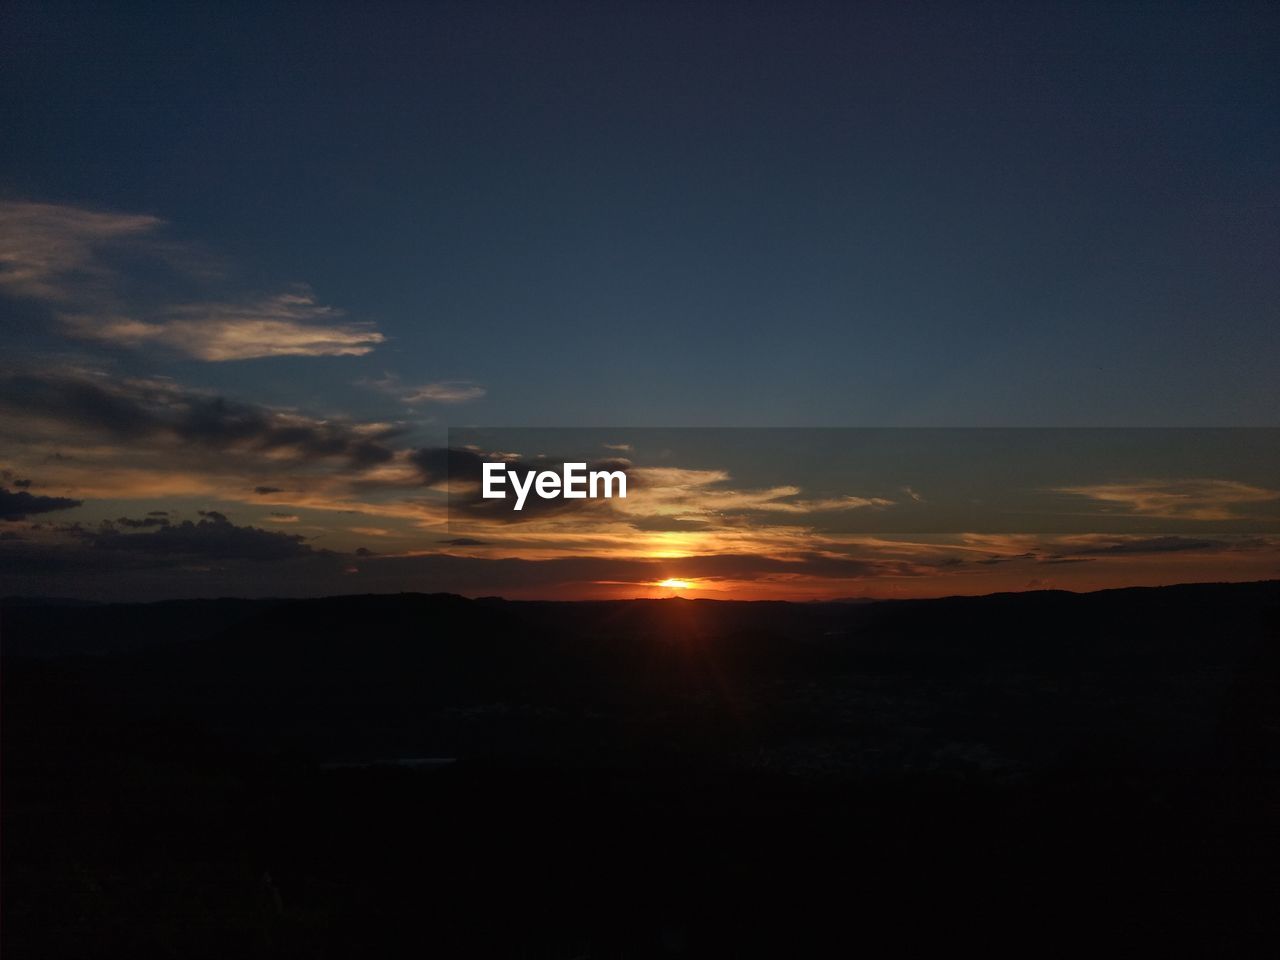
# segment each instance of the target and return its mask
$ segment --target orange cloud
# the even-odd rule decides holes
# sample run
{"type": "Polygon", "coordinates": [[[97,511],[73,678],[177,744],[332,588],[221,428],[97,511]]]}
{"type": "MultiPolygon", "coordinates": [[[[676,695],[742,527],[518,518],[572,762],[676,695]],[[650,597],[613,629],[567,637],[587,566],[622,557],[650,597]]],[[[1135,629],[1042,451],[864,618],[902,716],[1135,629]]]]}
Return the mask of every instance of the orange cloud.
{"type": "Polygon", "coordinates": [[[1133,514],[1158,518],[1203,521],[1239,519],[1243,516],[1236,509],[1243,505],[1280,500],[1280,492],[1225,479],[1184,479],[1180,480],[1153,480],[1059,488],[1060,492],[1086,497],[1094,501],[1118,507],[1133,514]]]}
{"type": "Polygon", "coordinates": [[[361,356],[369,353],[386,339],[369,324],[339,322],[343,312],[319,303],[306,287],[289,292],[242,303],[205,303],[177,305],[163,309],[160,319],[144,320],[114,314],[66,313],[59,315],[68,333],[79,338],[132,347],[157,344],[198,359],[215,362],[278,356],[361,356]]]}

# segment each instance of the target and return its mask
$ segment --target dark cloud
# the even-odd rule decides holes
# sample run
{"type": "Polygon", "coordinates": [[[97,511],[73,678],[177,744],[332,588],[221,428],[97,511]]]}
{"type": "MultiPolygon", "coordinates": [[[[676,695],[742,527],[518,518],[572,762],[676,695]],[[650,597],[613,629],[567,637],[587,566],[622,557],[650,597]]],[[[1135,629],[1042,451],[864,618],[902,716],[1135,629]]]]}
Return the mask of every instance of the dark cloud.
{"type": "Polygon", "coordinates": [[[982,565],[996,565],[1021,560],[1036,559],[1036,554],[1028,552],[1023,554],[1004,556],[998,555],[981,559],[973,562],[982,565]]]}
{"type": "Polygon", "coordinates": [[[136,529],[161,527],[168,526],[170,522],[167,517],[148,515],[147,517],[138,519],[123,517],[118,518],[114,521],[116,525],[136,529]]]}
{"type": "Polygon", "coordinates": [[[1173,552],[1221,550],[1229,546],[1226,542],[1198,539],[1192,539],[1175,536],[1166,536],[1139,540],[1124,541],[1091,552],[1098,555],[1165,553],[1173,552]]]}
{"type": "Polygon", "coordinates": [[[26,489],[30,487],[33,482],[28,478],[20,477],[7,468],[0,471],[0,480],[9,485],[18,489],[26,489]]]}
{"type": "Polygon", "coordinates": [[[435,486],[450,480],[479,484],[482,478],[482,464],[487,460],[482,455],[470,450],[455,448],[434,447],[418,449],[411,454],[409,460],[419,469],[424,485],[435,486]]]}
{"type": "Polygon", "coordinates": [[[12,414],[16,422],[47,421],[133,443],[149,440],[177,442],[204,451],[238,450],[287,456],[303,461],[336,459],[358,469],[386,462],[395,455],[387,443],[398,431],[389,427],[366,428],[341,420],[321,420],[191,391],[163,381],[119,381],[72,372],[46,374],[26,373],[0,377],[0,409],[12,414]]]}
{"type": "Polygon", "coordinates": [[[1056,561],[1076,556],[1094,556],[1159,554],[1193,551],[1198,552],[1214,552],[1238,548],[1239,544],[1227,541],[1188,538],[1177,536],[1162,536],[1150,538],[1117,541],[1112,543],[1086,547],[1067,553],[1059,554],[1045,562],[1056,561]]]}
{"type": "Polygon", "coordinates": [[[70,498],[33,495],[24,490],[10,491],[0,486],[0,521],[16,521],[23,520],[32,515],[74,508],[82,505],[82,501],[70,498]]]}
{"type": "Polygon", "coordinates": [[[1039,562],[1045,564],[1065,564],[1089,562],[1111,556],[1138,556],[1188,552],[1199,553],[1219,553],[1275,548],[1276,543],[1273,539],[1265,537],[1219,540],[1170,535],[1150,538],[1104,541],[1042,558],[1039,562]]]}
{"type": "Polygon", "coordinates": [[[477,546],[484,545],[485,541],[467,537],[460,537],[441,541],[441,545],[458,547],[465,546],[477,546]]]}
{"type": "Polygon", "coordinates": [[[224,560],[231,559],[260,561],[294,559],[314,553],[302,536],[248,526],[236,526],[224,515],[216,511],[201,511],[201,519],[197,522],[185,521],[179,524],[164,524],[148,533],[124,533],[110,526],[94,531],[84,531],[80,536],[88,546],[95,550],[118,551],[155,556],[224,560]]]}
{"type": "Polygon", "coordinates": [[[254,493],[260,495],[266,495],[276,493],[284,492],[283,488],[263,485],[254,487],[254,493]]]}

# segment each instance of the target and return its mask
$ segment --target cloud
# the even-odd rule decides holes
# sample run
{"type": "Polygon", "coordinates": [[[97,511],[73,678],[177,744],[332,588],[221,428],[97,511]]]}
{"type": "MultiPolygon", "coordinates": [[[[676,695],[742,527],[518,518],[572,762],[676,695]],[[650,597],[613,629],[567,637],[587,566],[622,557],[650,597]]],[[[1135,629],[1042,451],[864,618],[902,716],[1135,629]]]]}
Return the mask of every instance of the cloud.
{"type": "Polygon", "coordinates": [[[991,556],[972,561],[978,564],[988,566],[1012,562],[1037,559],[1037,554],[1030,552],[1025,552],[1020,554],[991,556]]]}
{"type": "Polygon", "coordinates": [[[16,521],[26,519],[28,516],[75,508],[82,505],[82,501],[69,498],[34,495],[23,490],[13,491],[0,487],[0,521],[16,521]]]}
{"type": "Polygon", "coordinates": [[[387,442],[397,431],[385,424],[362,424],[309,417],[290,411],[280,411],[185,389],[165,380],[117,380],[81,371],[0,375],[0,413],[7,416],[3,428],[11,432],[33,431],[36,437],[47,441],[51,431],[56,435],[81,434],[100,444],[105,437],[128,442],[137,454],[141,442],[183,447],[182,453],[242,453],[257,460],[306,462],[335,461],[357,469],[387,462],[395,455],[387,442]]]}
{"type": "Polygon", "coordinates": [[[75,299],[84,294],[87,286],[95,286],[110,279],[114,273],[100,258],[101,248],[150,234],[164,223],[154,216],[99,212],[75,207],[19,201],[0,201],[0,288],[14,295],[57,302],[75,299]]]}
{"type": "Polygon", "coordinates": [[[801,498],[802,488],[792,483],[757,489],[739,489],[727,486],[732,477],[724,470],[692,469],[673,467],[645,467],[633,469],[635,495],[617,506],[618,510],[634,518],[677,517],[686,522],[700,520],[705,522],[738,516],[779,514],[797,516],[856,510],[880,510],[894,506],[894,501],[879,497],[848,495],[811,499],[801,498]]]}
{"type": "Polygon", "coordinates": [[[161,319],[139,319],[128,316],[87,313],[63,313],[59,315],[67,332],[79,338],[128,347],[157,344],[198,359],[214,362],[281,356],[361,356],[369,353],[386,339],[369,324],[340,322],[342,311],[320,304],[306,287],[244,303],[199,303],[165,307],[161,319]]]}
{"type": "Polygon", "coordinates": [[[30,487],[32,482],[29,478],[21,477],[8,469],[4,469],[0,471],[0,481],[19,489],[26,489],[30,487]]]}
{"type": "Polygon", "coordinates": [[[1095,556],[1129,554],[1144,554],[1215,550],[1227,548],[1227,544],[1219,541],[1186,538],[1178,536],[1164,536],[1158,537],[1116,542],[1104,547],[1097,547],[1087,552],[1095,556]]]}
{"type": "Polygon", "coordinates": [[[448,380],[432,382],[415,386],[402,383],[397,375],[388,373],[379,379],[357,381],[357,385],[395,396],[402,402],[411,406],[427,403],[458,404],[483,398],[488,391],[481,385],[469,380],[448,380]]]}
{"type": "Polygon", "coordinates": [[[403,397],[404,402],[411,404],[426,402],[434,402],[450,404],[460,403],[479,399],[485,396],[487,392],[485,388],[470,381],[441,381],[411,388],[410,393],[403,397]]]}
{"type": "Polygon", "coordinates": [[[814,500],[790,499],[794,494],[784,493],[776,497],[769,496],[772,491],[762,492],[767,498],[753,502],[744,501],[744,508],[763,511],[802,514],[864,509],[868,508],[881,509],[894,505],[894,501],[876,497],[863,497],[851,495],[814,500]]]}
{"type": "Polygon", "coordinates": [[[451,519],[525,525],[571,514],[578,529],[586,531],[584,515],[597,523],[624,523],[639,532],[705,531],[730,527],[777,525],[779,518],[812,518],[825,514],[863,510],[883,510],[896,504],[886,498],[851,495],[805,498],[799,485],[782,485],[758,489],[742,489],[731,486],[729,473],[720,469],[696,469],[676,467],[638,467],[622,456],[586,461],[588,470],[622,471],[628,478],[627,497],[607,500],[528,499],[519,513],[502,500],[481,497],[482,465],[488,461],[505,460],[508,472],[522,477],[534,470],[560,471],[565,461],[560,456],[525,459],[518,454],[487,452],[475,447],[421,448],[409,456],[429,487],[448,490],[451,519]]]}
{"type": "Polygon", "coordinates": [[[1067,559],[1077,557],[1095,557],[1185,553],[1206,553],[1233,552],[1272,548],[1276,545],[1271,539],[1264,537],[1225,539],[1190,538],[1174,535],[1142,538],[1136,537],[1129,538],[1094,535],[1072,538],[1077,545],[1060,551],[1044,562],[1063,562],[1067,559]]]}
{"type": "Polygon", "coordinates": [[[1230,520],[1244,517],[1235,509],[1244,505],[1280,500],[1280,492],[1235,481],[1220,479],[1182,479],[1178,480],[1148,480],[1074,487],[1058,488],[1057,492],[1080,496],[1142,516],[1166,519],[1193,520],[1230,520]]]}
{"type": "Polygon", "coordinates": [[[459,448],[432,447],[419,449],[410,454],[409,459],[420,472],[424,484],[428,486],[439,486],[448,481],[459,481],[469,484],[480,484],[482,476],[482,465],[487,458],[473,451],[459,448]]]}
{"type": "Polygon", "coordinates": [[[140,529],[161,527],[168,526],[170,522],[167,517],[163,516],[149,516],[137,519],[124,517],[117,518],[114,522],[116,525],[134,529],[140,529]]]}
{"type": "MultiPolygon", "coordinates": [[[[168,263],[197,261],[194,252],[179,244],[162,242],[153,235],[164,222],[153,216],[97,212],[76,207],[25,202],[0,202],[0,291],[44,303],[54,312],[68,336],[128,348],[157,346],[210,362],[282,356],[362,356],[386,340],[371,324],[345,321],[341,310],[321,303],[304,284],[272,295],[231,299],[172,299],[167,292],[159,302],[124,271],[126,253],[168,263]]],[[[186,282],[208,278],[189,268],[182,273],[186,282]]]]}
{"type": "Polygon", "coordinates": [[[260,561],[292,559],[308,555],[313,552],[301,536],[233,524],[226,516],[216,511],[205,511],[198,522],[186,521],[179,524],[165,525],[149,533],[124,533],[109,525],[96,531],[85,531],[81,538],[95,550],[119,551],[156,556],[207,559],[234,559],[260,561]]]}
{"type": "Polygon", "coordinates": [[[260,485],[254,487],[254,493],[260,495],[267,495],[277,493],[284,492],[283,488],[266,485],[260,485]]]}

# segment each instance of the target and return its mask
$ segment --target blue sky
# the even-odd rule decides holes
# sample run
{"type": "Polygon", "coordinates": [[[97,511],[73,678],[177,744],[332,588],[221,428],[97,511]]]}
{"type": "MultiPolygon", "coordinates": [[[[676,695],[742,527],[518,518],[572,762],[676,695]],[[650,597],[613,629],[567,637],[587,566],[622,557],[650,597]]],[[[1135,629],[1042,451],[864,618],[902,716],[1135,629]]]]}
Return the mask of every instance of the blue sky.
{"type": "Polygon", "coordinates": [[[36,6],[14,3],[5,15],[3,117],[12,137],[0,170],[5,195],[162,218],[164,238],[198,247],[228,266],[225,288],[243,294],[308,283],[319,300],[376,325],[389,341],[368,357],[174,365],[174,375],[267,402],[333,402],[372,415],[384,400],[349,385],[390,371],[410,382],[465,379],[484,384],[489,396],[465,412],[477,422],[750,425],[807,424],[1271,424],[1277,407],[1278,195],[1277,11],[1268,4],[835,4],[481,4],[36,6]]]}

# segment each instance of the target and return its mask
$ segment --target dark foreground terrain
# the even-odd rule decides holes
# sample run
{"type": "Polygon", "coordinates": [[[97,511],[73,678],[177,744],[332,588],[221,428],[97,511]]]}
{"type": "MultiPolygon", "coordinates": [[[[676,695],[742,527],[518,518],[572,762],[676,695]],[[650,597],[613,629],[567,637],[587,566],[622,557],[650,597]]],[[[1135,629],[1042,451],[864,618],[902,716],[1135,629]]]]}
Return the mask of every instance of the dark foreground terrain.
{"type": "Polygon", "coordinates": [[[1273,955],[1280,898],[1280,582],[853,605],[648,601],[560,604],[410,595],[299,601],[201,601],[111,607],[8,601],[0,612],[3,659],[3,946],[5,957],[799,957],[971,950],[1028,957],[1107,954],[1273,955]]]}

